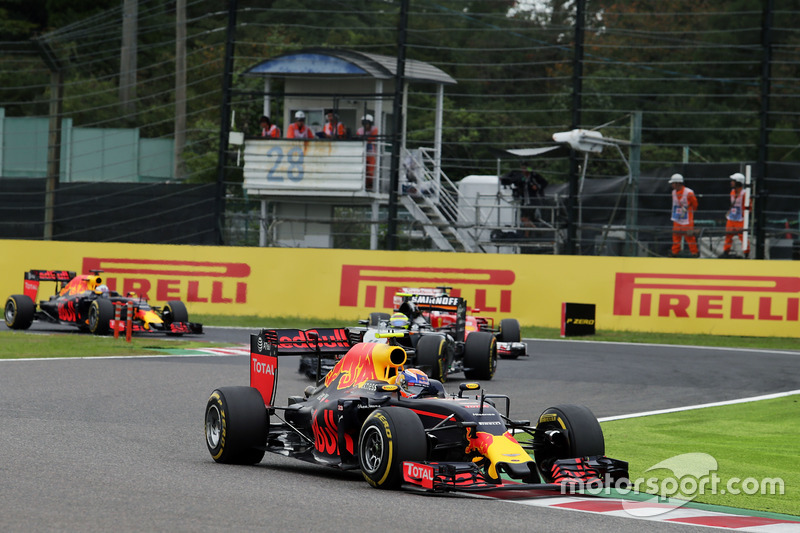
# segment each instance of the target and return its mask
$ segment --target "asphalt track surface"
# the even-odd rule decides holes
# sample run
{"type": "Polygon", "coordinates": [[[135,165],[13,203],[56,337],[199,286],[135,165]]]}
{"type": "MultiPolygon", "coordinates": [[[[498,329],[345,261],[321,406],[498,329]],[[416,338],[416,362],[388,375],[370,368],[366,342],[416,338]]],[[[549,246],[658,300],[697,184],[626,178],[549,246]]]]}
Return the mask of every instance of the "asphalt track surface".
{"type": "MultiPolygon", "coordinates": [[[[370,488],[357,473],[338,471],[268,454],[258,467],[218,466],[209,456],[203,437],[203,411],[210,392],[219,386],[248,384],[247,356],[181,357],[0,361],[0,531],[59,531],[352,531],[584,531],[613,532],[664,531],[703,531],[696,527],[532,507],[495,500],[381,491],[370,488]]],[[[530,358],[500,361],[496,378],[484,386],[489,392],[511,395],[512,417],[535,419],[544,408],[561,403],[587,404],[598,417],[692,405],[800,389],[800,352],[787,352],[630,345],[573,341],[529,341],[530,358]]],[[[296,372],[296,360],[281,360],[278,398],[300,393],[309,382],[296,372]]],[[[246,343],[248,330],[209,327],[204,339],[246,343]]]]}

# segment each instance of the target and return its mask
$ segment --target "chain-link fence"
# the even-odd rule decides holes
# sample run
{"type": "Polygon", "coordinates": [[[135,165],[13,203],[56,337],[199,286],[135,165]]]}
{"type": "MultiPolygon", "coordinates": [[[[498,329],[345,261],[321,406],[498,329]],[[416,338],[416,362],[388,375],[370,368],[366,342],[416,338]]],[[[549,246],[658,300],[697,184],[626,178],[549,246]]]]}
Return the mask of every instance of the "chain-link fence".
{"type": "MultiPolygon", "coordinates": [[[[800,6],[793,2],[743,0],[721,3],[683,0],[615,2],[608,0],[520,2],[505,0],[459,1],[409,1],[406,25],[400,20],[402,1],[281,0],[219,4],[203,0],[178,3],[150,0],[118,7],[76,20],[35,37],[0,43],[0,106],[4,123],[2,178],[49,178],[51,189],[59,187],[57,167],[63,177],[67,145],[80,152],[74,141],[53,137],[62,126],[54,117],[69,119],[76,128],[137,129],[142,138],[171,140],[175,148],[166,164],[171,183],[217,183],[220,240],[229,245],[271,245],[268,230],[293,221],[244,193],[237,152],[220,149],[221,125],[230,119],[233,131],[255,136],[264,107],[264,79],[244,75],[249,68],[266,59],[308,48],[326,47],[398,56],[399,28],[403,27],[405,56],[440,68],[458,83],[444,90],[440,168],[456,185],[467,176],[503,175],[526,163],[547,180],[546,213],[534,221],[521,219],[521,199],[511,222],[471,228],[486,251],[639,255],[666,255],[670,240],[668,179],[672,172],[682,172],[699,197],[696,227],[705,256],[716,255],[723,232],[730,172],[752,165],[755,236],[762,241],[765,257],[793,257],[800,216],[800,188],[797,167],[800,143],[800,29],[800,6]],[[610,138],[633,142],[584,158],[549,152],[524,159],[497,155],[508,148],[542,149],[553,144],[552,134],[575,128],[595,130],[610,138]],[[50,119],[44,142],[51,152],[24,153],[41,142],[11,142],[7,121],[19,118],[50,119]],[[231,70],[230,114],[221,115],[226,60],[231,70]]],[[[390,212],[382,208],[378,221],[362,206],[334,205],[331,235],[333,247],[369,248],[371,232],[383,244],[390,212]]],[[[108,158],[153,161],[162,156],[111,146],[84,134],[82,175],[100,185],[142,181],[141,171],[109,172],[108,158]]],[[[405,108],[407,149],[430,148],[438,96],[434,86],[410,84],[405,108]]],[[[402,208],[398,212],[398,249],[436,249],[421,223],[402,208]]],[[[277,78],[269,88],[271,114],[286,132],[285,85],[277,78]]],[[[338,106],[336,94],[319,99],[319,112],[338,106]]],[[[300,217],[313,225],[313,212],[300,217]]],[[[9,203],[21,200],[6,192],[9,203]]]]}

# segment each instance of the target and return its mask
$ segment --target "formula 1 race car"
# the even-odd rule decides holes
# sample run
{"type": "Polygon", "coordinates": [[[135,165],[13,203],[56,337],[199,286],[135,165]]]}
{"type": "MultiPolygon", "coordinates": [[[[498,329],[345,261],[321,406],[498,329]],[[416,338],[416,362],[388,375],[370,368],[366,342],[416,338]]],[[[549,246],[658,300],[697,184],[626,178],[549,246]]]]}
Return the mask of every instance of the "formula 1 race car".
{"type": "MultiPolygon", "coordinates": [[[[501,319],[498,329],[494,327],[493,317],[473,314],[481,311],[468,308],[466,299],[449,295],[450,287],[437,287],[435,288],[404,288],[394,296],[394,307],[400,312],[411,313],[413,320],[425,323],[435,330],[453,335],[456,339],[461,338],[460,325],[463,321],[463,335],[467,337],[476,331],[489,332],[496,336],[498,357],[506,359],[515,359],[521,356],[527,356],[527,344],[521,342],[520,326],[518,320],[511,318],[501,319]]],[[[379,319],[371,316],[370,321],[379,319]]]]}
{"type": "Polygon", "coordinates": [[[58,270],[31,270],[24,275],[24,294],[11,295],[5,303],[4,314],[7,327],[21,330],[28,329],[35,320],[43,320],[52,323],[77,326],[80,330],[102,335],[114,330],[122,331],[126,329],[128,308],[131,308],[131,330],[135,332],[164,332],[171,335],[202,333],[202,324],[189,322],[186,307],[180,300],[168,301],[164,307],[150,306],[146,299],[132,294],[123,296],[105,286],[99,270],[94,270],[88,275],[76,275],[74,271],[58,270]],[[39,286],[42,281],[50,281],[56,284],[55,294],[36,304],[39,286]],[[115,316],[119,310],[119,319],[115,316]]]}
{"type": "Polygon", "coordinates": [[[367,482],[378,488],[406,487],[429,492],[531,489],[562,489],[562,483],[588,483],[599,486],[627,477],[627,462],[606,458],[601,426],[588,408],[575,405],[561,405],[545,409],[534,427],[526,420],[512,420],[509,416],[510,397],[486,393],[478,383],[461,383],[457,394],[448,395],[441,383],[426,377],[419,370],[403,368],[407,358],[403,347],[377,343],[360,343],[350,346],[346,330],[309,330],[293,336],[281,330],[263,330],[251,336],[250,386],[220,387],[211,393],[205,409],[205,439],[214,462],[236,464],[257,464],[269,452],[345,470],[360,470],[367,482]],[[308,386],[302,396],[290,396],[285,406],[275,401],[280,360],[289,355],[333,356],[338,362],[320,386],[308,386]],[[504,413],[494,406],[505,404],[504,413]]]}
{"type": "MultiPolygon", "coordinates": [[[[346,328],[348,338],[352,344],[360,342],[374,342],[400,346],[407,352],[407,366],[421,369],[429,374],[433,379],[444,381],[452,374],[463,372],[466,379],[491,380],[496,370],[497,362],[497,341],[493,334],[488,332],[475,332],[466,337],[465,341],[459,342],[450,334],[444,331],[436,331],[425,322],[413,323],[404,316],[405,324],[391,324],[389,320],[381,320],[375,325],[371,325],[373,317],[368,321],[360,321],[362,327],[346,328]]],[[[299,371],[312,379],[327,374],[336,363],[335,359],[324,357],[318,371],[314,356],[309,354],[301,357],[299,371]]]]}

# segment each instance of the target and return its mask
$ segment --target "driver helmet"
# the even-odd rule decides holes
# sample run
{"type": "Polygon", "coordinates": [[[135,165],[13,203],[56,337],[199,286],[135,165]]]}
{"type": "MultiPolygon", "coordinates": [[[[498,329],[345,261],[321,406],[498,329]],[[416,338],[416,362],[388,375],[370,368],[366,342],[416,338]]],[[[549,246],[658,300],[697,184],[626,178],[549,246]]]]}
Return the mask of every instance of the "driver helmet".
{"type": "Polygon", "coordinates": [[[98,286],[97,285],[96,292],[99,293],[108,293],[109,291],[109,289],[107,285],[103,284],[98,286]]]}
{"type": "Polygon", "coordinates": [[[431,390],[431,384],[429,378],[423,371],[413,368],[398,371],[395,383],[399,388],[401,395],[408,398],[413,398],[418,396],[423,393],[431,390]]]}
{"type": "Polygon", "coordinates": [[[408,328],[410,324],[409,317],[402,313],[398,312],[391,315],[389,321],[389,326],[397,328],[408,328]]]}

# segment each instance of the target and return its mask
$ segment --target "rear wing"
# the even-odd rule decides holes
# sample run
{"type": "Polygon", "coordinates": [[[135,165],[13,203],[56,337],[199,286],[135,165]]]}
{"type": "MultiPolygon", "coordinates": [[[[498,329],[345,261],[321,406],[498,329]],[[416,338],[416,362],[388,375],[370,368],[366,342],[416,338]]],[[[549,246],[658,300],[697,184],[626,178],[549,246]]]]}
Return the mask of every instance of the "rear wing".
{"type": "MultiPolygon", "coordinates": [[[[441,312],[452,313],[456,315],[454,338],[460,342],[464,341],[466,337],[466,326],[467,304],[466,300],[461,297],[450,296],[445,294],[439,295],[416,294],[406,293],[398,293],[398,295],[403,297],[404,304],[408,303],[412,304],[418,311],[423,312],[437,311],[441,312]]],[[[404,305],[401,305],[400,312],[405,312],[404,305]]]]}
{"type": "Polygon", "coordinates": [[[24,284],[23,293],[35,302],[37,298],[39,285],[41,281],[52,281],[57,283],[56,293],[71,280],[76,276],[76,272],[64,270],[40,270],[34,269],[24,273],[24,284]]]}
{"type": "Polygon", "coordinates": [[[320,380],[322,354],[333,357],[347,353],[353,344],[347,328],[315,328],[310,330],[288,329],[263,329],[257,334],[250,334],[250,386],[259,390],[266,406],[271,406],[277,390],[278,358],[282,356],[297,355],[317,355],[317,375],[320,380]]]}

